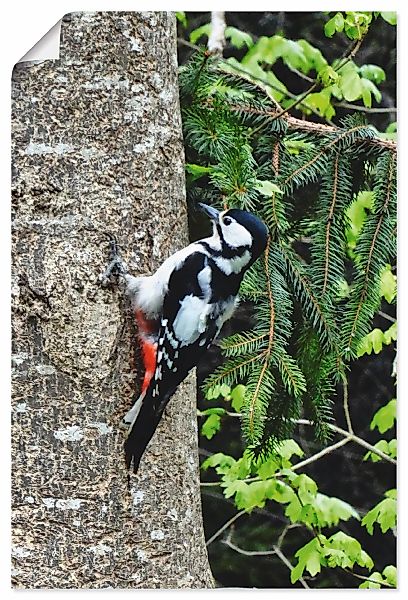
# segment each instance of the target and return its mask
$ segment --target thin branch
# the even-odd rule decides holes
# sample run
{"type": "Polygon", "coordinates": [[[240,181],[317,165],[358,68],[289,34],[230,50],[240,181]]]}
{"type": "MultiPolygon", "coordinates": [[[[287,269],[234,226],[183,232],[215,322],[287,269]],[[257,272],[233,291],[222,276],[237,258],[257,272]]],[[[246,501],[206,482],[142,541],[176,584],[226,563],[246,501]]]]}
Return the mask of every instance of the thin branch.
{"type": "MultiPolygon", "coordinates": [[[[303,131],[317,135],[326,135],[339,129],[339,127],[332,125],[326,125],[322,123],[316,123],[296,118],[290,115],[284,116],[289,129],[303,131]]],[[[299,98],[288,90],[282,89],[266,80],[250,74],[246,71],[235,65],[232,68],[247,79],[253,80],[268,86],[273,89],[295,100],[299,98]]],[[[397,151],[397,145],[395,141],[391,140],[386,140],[379,138],[372,138],[368,140],[357,140],[357,143],[365,143],[371,146],[375,146],[395,152],[397,151]]],[[[195,50],[200,50],[200,47],[188,41],[181,38],[177,38],[179,43],[195,50]]],[[[272,117],[276,117],[279,112],[269,111],[257,111],[253,109],[248,111],[260,114],[268,114],[272,117]]],[[[273,97],[268,94],[268,96],[274,103],[278,111],[282,111],[280,105],[273,97]]],[[[312,107],[306,107],[321,119],[326,120],[312,107]]],[[[233,66],[225,60],[220,60],[231,68],[233,66]]],[[[304,106],[302,103],[298,106],[304,106]]]]}
{"type": "Polygon", "coordinates": [[[397,113],[397,107],[383,107],[371,108],[350,103],[344,102],[337,102],[332,104],[333,106],[367,113],[397,113]]]}
{"type": "MultiPolygon", "coordinates": [[[[351,441],[352,437],[346,432],[346,437],[335,443],[323,449],[315,454],[296,464],[291,467],[292,471],[298,470],[318,460],[324,456],[329,454],[351,441]]],[[[221,481],[217,482],[201,482],[200,485],[202,487],[216,487],[221,485],[221,481]]],[[[258,481],[262,481],[260,477],[250,477],[252,478],[242,479],[246,483],[250,483],[258,481]]],[[[273,478],[282,476],[282,473],[278,471],[272,476],[273,478]]],[[[312,425],[312,422],[303,422],[303,419],[296,422],[302,421],[301,425],[302,424],[308,424],[312,425]]]]}
{"type": "Polygon", "coordinates": [[[298,470],[311,463],[316,461],[325,456],[329,454],[351,441],[351,437],[345,437],[337,442],[325,448],[308,458],[296,464],[291,467],[292,470],[298,470]]]}
{"type": "MultiPolygon", "coordinates": [[[[297,106],[307,98],[320,84],[319,80],[314,80],[314,83],[290,105],[275,116],[273,120],[281,117],[297,106]]],[[[355,55],[359,49],[362,43],[364,36],[360,39],[358,39],[349,52],[345,56],[341,58],[338,64],[334,69],[335,72],[337,72],[349,62],[355,55]]]]}
{"type": "Polygon", "coordinates": [[[241,510],[241,511],[237,513],[230,519],[218,530],[207,540],[206,545],[207,547],[214,541],[229,527],[238,519],[245,514],[246,514],[246,510],[241,510]]]}
{"type": "Polygon", "coordinates": [[[362,580],[367,581],[381,585],[385,587],[393,588],[394,587],[385,581],[381,581],[381,582],[374,580],[369,577],[358,574],[347,568],[344,568],[345,571],[351,575],[352,575],[357,578],[362,580]]]}
{"type": "Polygon", "coordinates": [[[393,317],[382,311],[378,311],[378,314],[382,317],[388,320],[393,323],[397,322],[397,319],[393,317]]]}
{"type": "Polygon", "coordinates": [[[351,419],[349,407],[348,384],[347,378],[343,371],[341,376],[342,380],[343,390],[343,408],[347,425],[348,431],[350,434],[354,434],[351,419]]]}
{"type": "MultiPolygon", "coordinates": [[[[294,567],[283,553],[279,547],[275,546],[273,546],[273,548],[276,554],[281,560],[288,568],[291,572],[292,571],[294,567]]],[[[309,587],[306,582],[302,577],[301,578],[300,576],[299,581],[304,588],[309,589],[309,587]]]]}
{"type": "Polygon", "coordinates": [[[225,13],[221,11],[211,11],[211,29],[208,41],[207,47],[209,52],[214,55],[222,56],[223,49],[225,45],[225,30],[226,26],[225,17],[225,13]]]}
{"type": "MultiPolygon", "coordinates": [[[[289,129],[297,130],[318,135],[327,135],[338,130],[339,128],[309,121],[304,121],[291,116],[286,118],[289,129]]],[[[372,138],[367,140],[357,140],[357,143],[364,143],[396,152],[397,150],[397,145],[395,141],[378,138],[372,138]]]]}
{"type": "MultiPolygon", "coordinates": [[[[333,424],[328,423],[328,427],[337,433],[338,433],[368,450],[394,465],[396,465],[397,461],[355,434],[356,433],[351,433],[333,424]]],[[[298,424],[314,426],[311,421],[304,419],[299,419],[295,421],[298,424]]]]}
{"type": "Polygon", "coordinates": [[[251,551],[243,549],[236,545],[230,540],[230,536],[226,539],[222,540],[223,545],[224,544],[238,553],[247,556],[264,556],[275,555],[277,554],[275,550],[261,551],[251,551]]]}
{"type": "MultiPolygon", "coordinates": [[[[232,531],[230,531],[228,536],[221,542],[236,552],[245,556],[268,556],[275,555],[286,565],[291,572],[294,567],[283,553],[281,549],[281,545],[284,537],[288,530],[293,527],[299,524],[292,524],[285,527],[282,533],[279,538],[278,543],[272,547],[272,550],[260,551],[252,551],[246,550],[238,546],[232,542],[232,531]]],[[[298,580],[304,588],[309,589],[309,587],[302,577],[298,580]]]]}

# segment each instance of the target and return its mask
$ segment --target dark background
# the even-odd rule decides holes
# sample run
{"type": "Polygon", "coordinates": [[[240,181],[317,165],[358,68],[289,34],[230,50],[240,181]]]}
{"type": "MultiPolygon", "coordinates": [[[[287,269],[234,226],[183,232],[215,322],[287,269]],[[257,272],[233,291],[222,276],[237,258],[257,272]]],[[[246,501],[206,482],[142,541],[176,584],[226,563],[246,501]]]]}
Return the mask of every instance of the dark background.
{"type": "MultiPolygon", "coordinates": [[[[363,515],[381,500],[385,491],[395,486],[394,470],[388,463],[363,461],[364,449],[351,443],[303,469],[318,483],[320,492],[343,499],[351,504],[363,515]]],[[[381,434],[369,431],[369,424],[375,411],[395,396],[394,380],[391,375],[396,348],[388,346],[379,355],[365,356],[354,362],[349,379],[350,406],[352,421],[356,434],[373,444],[381,437],[387,439],[394,437],[392,431],[381,434]]],[[[226,13],[226,23],[251,34],[254,40],[263,35],[270,36],[278,33],[289,39],[305,39],[318,48],[329,61],[339,57],[350,46],[350,40],[338,33],[331,40],[324,36],[323,27],[328,18],[324,13],[268,12],[260,13],[248,12],[226,13]]],[[[289,570],[275,555],[264,557],[242,555],[226,546],[222,535],[208,547],[212,570],[218,585],[244,587],[291,587],[289,570]]],[[[396,107],[396,30],[379,17],[372,25],[355,59],[356,64],[377,64],[386,72],[386,81],[378,85],[382,95],[381,107],[396,107]]],[[[277,503],[268,502],[264,509],[256,509],[238,520],[233,530],[233,543],[247,550],[268,550],[276,542],[287,521],[277,503]]],[[[392,531],[380,534],[376,525],[373,537],[368,534],[354,518],[340,524],[342,530],[358,539],[374,561],[376,570],[381,570],[388,564],[396,564],[396,539],[392,531]]],[[[207,539],[237,512],[233,502],[223,497],[218,488],[201,488],[205,530],[207,539]]],[[[240,457],[243,449],[238,419],[224,419],[221,432],[210,441],[200,435],[200,453],[202,459],[216,451],[240,457]]],[[[308,581],[310,587],[335,588],[358,587],[358,580],[340,569],[324,569],[315,581],[308,581]]],[[[293,560],[294,553],[312,538],[304,527],[295,527],[288,532],[282,549],[287,557],[293,560]]],[[[305,91],[310,84],[292,73],[281,61],[273,66],[276,75],[295,94],[305,91]]],[[[251,306],[242,305],[223,333],[225,335],[251,327],[251,306]]],[[[322,448],[314,439],[311,427],[301,426],[296,429],[295,438],[308,456],[322,448]]],[[[186,13],[188,24],[187,30],[179,25],[179,38],[188,39],[190,31],[210,21],[210,13],[186,13]]],[[[210,354],[198,369],[199,384],[222,360],[218,347],[213,346],[210,354]]],[[[366,118],[382,132],[396,117],[395,113],[369,113],[366,118]]],[[[333,405],[335,421],[340,427],[345,427],[341,392],[333,405]]],[[[194,50],[179,42],[179,63],[184,64],[194,50]]],[[[245,54],[246,48],[238,51],[229,45],[224,49],[224,57],[235,56],[238,60],[245,54]]],[[[191,238],[202,237],[202,223],[195,220],[191,223],[191,238]]],[[[385,329],[392,323],[377,315],[373,326],[385,329]]],[[[203,409],[213,405],[221,405],[221,401],[209,402],[200,396],[199,408],[203,409]]],[[[383,311],[395,317],[395,308],[384,303],[383,311]]],[[[334,123],[349,111],[338,108],[334,123]]],[[[212,475],[204,473],[202,477],[209,481],[212,475]]],[[[330,535],[339,528],[324,531],[330,535]]],[[[207,38],[202,38],[199,43],[205,43],[207,38]]],[[[311,115],[310,120],[318,120],[311,115]]]]}

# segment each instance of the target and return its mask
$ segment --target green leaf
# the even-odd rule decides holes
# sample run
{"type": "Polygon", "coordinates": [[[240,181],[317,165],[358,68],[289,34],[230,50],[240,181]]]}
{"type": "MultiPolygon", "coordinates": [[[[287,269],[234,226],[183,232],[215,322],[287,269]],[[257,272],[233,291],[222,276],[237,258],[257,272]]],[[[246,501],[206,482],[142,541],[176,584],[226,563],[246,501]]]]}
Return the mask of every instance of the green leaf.
{"type": "Polygon", "coordinates": [[[294,583],[302,577],[304,570],[308,571],[312,577],[321,571],[321,547],[318,538],[314,538],[296,552],[295,557],[298,558],[298,562],[291,572],[291,582],[294,583]]]}
{"type": "Polygon", "coordinates": [[[218,397],[221,396],[225,398],[229,396],[231,389],[227,384],[218,384],[214,386],[211,386],[206,392],[206,397],[208,400],[220,398],[218,397]]]}
{"type": "Polygon", "coordinates": [[[290,460],[293,455],[296,455],[300,457],[304,455],[303,451],[294,439],[287,439],[280,442],[275,452],[283,458],[290,460]]]}
{"type": "Polygon", "coordinates": [[[395,490],[390,490],[386,495],[391,492],[391,496],[386,497],[385,499],[381,501],[368,512],[363,518],[362,523],[366,528],[369,534],[373,535],[374,525],[376,523],[380,526],[382,533],[383,533],[396,526],[397,514],[397,506],[395,494],[395,490]]]}
{"type": "Polygon", "coordinates": [[[201,416],[205,416],[214,414],[222,416],[222,415],[226,414],[226,410],[224,408],[220,407],[212,407],[202,411],[198,411],[198,415],[201,416]]]}
{"type": "Polygon", "coordinates": [[[395,12],[381,12],[381,17],[387,22],[391,25],[396,25],[397,23],[397,13],[395,12]]]}
{"type": "Polygon", "coordinates": [[[223,485],[224,489],[224,494],[226,498],[229,498],[233,496],[238,493],[245,493],[246,488],[247,490],[248,485],[247,483],[240,479],[235,479],[233,480],[228,482],[223,485]]]}
{"type": "Polygon", "coordinates": [[[336,497],[329,497],[321,493],[317,493],[312,505],[315,512],[316,520],[317,520],[316,524],[322,527],[337,525],[340,520],[348,520],[352,517],[358,520],[360,519],[359,515],[355,509],[349,504],[336,497]]]}
{"type": "Polygon", "coordinates": [[[392,303],[396,297],[397,289],[397,280],[396,276],[392,272],[391,265],[387,264],[384,268],[381,273],[380,288],[380,292],[381,296],[385,298],[388,303],[392,303]]]}
{"type": "Polygon", "coordinates": [[[249,455],[245,452],[241,458],[234,462],[234,463],[225,475],[224,474],[222,486],[229,484],[227,483],[238,479],[244,479],[250,474],[251,468],[251,461],[249,455]]]}
{"type": "Polygon", "coordinates": [[[240,486],[240,487],[235,496],[235,502],[238,509],[244,509],[250,512],[253,508],[257,507],[261,508],[265,506],[266,499],[266,490],[267,486],[266,482],[260,481],[258,482],[253,482],[245,486],[247,487],[240,486]]]}
{"type": "Polygon", "coordinates": [[[296,496],[293,490],[289,485],[284,482],[277,479],[271,479],[266,482],[266,497],[279,503],[282,504],[290,503],[296,496]]]}
{"type": "Polygon", "coordinates": [[[382,97],[381,93],[373,82],[368,79],[362,78],[360,80],[361,92],[361,96],[366,107],[371,107],[372,104],[371,95],[373,95],[376,101],[380,104],[382,97]]]}
{"type": "Polygon", "coordinates": [[[222,453],[215,453],[204,461],[201,466],[202,470],[206,470],[210,467],[215,468],[218,474],[223,474],[227,473],[236,462],[236,461],[232,456],[226,455],[222,453]]]}
{"type": "Polygon", "coordinates": [[[187,19],[186,15],[184,11],[176,11],[175,15],[177,20],[186,28],[187,28],[188,22],[187,24],[187,19]]]}
{"type": "Polygon", "coordinates": [[[334,83],[338,82],[340,75],[329,65],[327,65],[321,69],[318,73],[318,80],[322,82],[325,87],[327,87],[334,83]]]}
{"type": "Polygon", "coordinates": [[[213,167],[209,166],[207,167],[195,164],[189,163],[188,162],[185,166],[186,171],[192,176],[191,178],[193,182],[203,176],[207,175],[213,171],[213,167]]]}
{"type": "Polygon", "coordinates": [[[347,69],[342,73],[340,79],[339,77],[338,85],[345,99],[350,102],[356,100],[361,97],[363,89],[361,83],[361,79],[357,71],[353,69],[347,69]]]}
{"type": "Polygon", "coordinates": [[[257,472],[261,479],[265,480],[271,477],[279,470],[280,466],[279,461],[274,457],[269,457],[266,461],[262,462],[260,466],[258,467],[257,472]]]}
{"type": "Polygon", "coordinates": [[[344,25],[344,18],[341,12],[339,12],[327,22],[324,27],[324,30],[326,37],[332,37],[335,32],[339,32],[343,31],[344,25]]]}
{"type": "Polygon", "coordinates": [[[370,425],[371,430],[377,428],[381,434],[387,431],[393,427],[396,419],[396,399],[392,399],[384,406],[379,409],[374,415],[370,425]]]}
{"type": "Polygon", "coordinates": [[[231,44],[238,49],[242,48],[245,44],[249,48],[253,46],[253,41],[251,35],[236,28],[231,26],[227,26],[225,30],[225,37],[230,40],[231,44]]]}
{"type": "Polygon", "coordinates": [[[357,356],[360,357],[366,354],[371,355],[372,350],[376,354],[380,354],[384,340],[384,335],[381,329],[376,328],[373,330],[362,339],[359,347],[357,351],[357,356]]]}
{"type": "Polygon", "coordinates": [[[302,505],[299,500],[299,499],[294,492],[289,503],[285,510],[285,515],[289,518],[292,523],[299,522],[302,511],[302,505]]]}
{"type": "MultiPolygon", "coordinates": [[[[396,440],[387,441],[383,439],[377,442],[374,446],[377,450],[379,450],[388,456],[392,458],[396,458],[396,454],[397,450],[396,440]]],[[[364,461],[369,459],[373,462],[378,462],[383,459],[375,453],[369,450],[364,457],[364,461]]]]}
{"type": "Polygon", "coordinates": [[[363,78],[370,80],[377,84],[383,82],[386,78],[385,72],[382,68],[377,65],[369,64],[365,64],[360,67],[359,70],[360,73],[363,78]]]}
{"type": "Polygon", "coordinates": [[[217,414],[210,414],[204,422],[201,427],[201,434],[208,439],[212,439],[213,436],[220,430],[221,426],[221,417],[217,414]]]}
{"type": "Polygon", "coordinates": [[[272,182],[268,181],[263,181],[257,180],[256,184],[254,187],[263,195],[267,197],[271,197],[276,193],[283,194],[283,192],[277,185],[272,182]]]}
{"type": "Polygon", "coordinates": [[[397,339],[397,324],[396,322],[391,325],[389,329],[384,332],[384,344],[389,345],[392,341],[396,341],[397,339]]]}
{"type": "Polygon", "coordinates": [[[309,477],[306,474],[302,473],[295,478],[292,482],[292,486],[298,489],[298,494],[300,499],[303,504],[307,504],[313,502],[316,496],[317,492],[317,486],[314,480],[309,477]]]}
{"type": "Polygon", "coordinates": [[[373,562],[371,558],[361,547],[359,541],[341,531],[338,531],[327,540],[323,547],[322,552],[325,558],[327,566],[331,567],[352,568],[356,563],[361,566],[371,569],[373,565],[373,562]]]}
{"type": "Polygon", "coordinates": [[[244,401],[246,389],[244,385],[240,384],[233,388],[230,394],[231,400],[231,405],[234,409],[236,412],[240,412],[241,409],[244,401]]]}
{"type": "Polygon", "coordinates": [[[211,32],[211,24],[209,23],[201,26],[197,28],[190,33],[190,42],[194,44],[203,36],[205,36],[209,37],[209,36],[211,32]]]}
{"type": "Polygon", "coordinates": [[[393,565],[389,565],[384,568],[384,569],[382,573],[385,579],[391,586],[396,587],[397,587],[397,570],[395,566],[393,565]]]}
{"type": "Polygon", "coordinates": [[[369,579],[371,580],[367,581],[366,581],[359,585],[360,590],[361,589],[379,589],[381,588],[381,584],[383,581],[382,575],[378,572],[377,571],[370,573],[369,579]]]}
{"type": "Polygon", "coordinates": [[[347,217],[350,225],[347,229],[346,234],[349,248],[354,249],[359,235],[366,220],[368,212],[373,206],[374,200],[374,191],[360,191],[357,196],[350,206],[347,211],[347,217]]]}

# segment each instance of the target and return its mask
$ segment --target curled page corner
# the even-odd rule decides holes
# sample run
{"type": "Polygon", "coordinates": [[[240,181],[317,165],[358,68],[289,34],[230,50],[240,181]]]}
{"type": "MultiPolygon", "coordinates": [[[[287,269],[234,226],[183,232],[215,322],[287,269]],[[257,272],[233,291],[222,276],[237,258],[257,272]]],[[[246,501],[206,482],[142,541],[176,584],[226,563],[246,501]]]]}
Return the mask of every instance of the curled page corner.
{"type": "Polygon", "coordinates": [[[45,60],[59,59],[60,43],[60,37],[62,18],[17,62],[41,62],[45,60]]]}

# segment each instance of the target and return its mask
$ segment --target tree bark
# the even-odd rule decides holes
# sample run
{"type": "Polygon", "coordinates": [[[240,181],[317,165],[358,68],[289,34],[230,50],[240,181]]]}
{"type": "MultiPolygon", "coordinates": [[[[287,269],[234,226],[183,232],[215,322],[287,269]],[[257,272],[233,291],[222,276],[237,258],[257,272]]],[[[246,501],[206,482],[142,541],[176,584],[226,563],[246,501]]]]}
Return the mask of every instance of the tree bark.
{"type": "Polygon", "coordinates": [[[71,13],[62,22],[60,60],[18,64],[13,71],[13,134],[13,416],[12,420],[13,586],[28,588],[157,588],[212,587],[203,533],[199,485],[194,377],[190,377],[175,395],[128,491],[123,449],[125,434],[118,424],[130,405],[141,374],[137,372],[133,324],[128,305],[119,289],[102,289],[98,277],[109,260],[106,232],[116,233],[123,256],[133,274],[151,274],[166,257],[188,243],[182,138],[178,98],[175,20],[169,12],[128,13],[71,13]]]}

